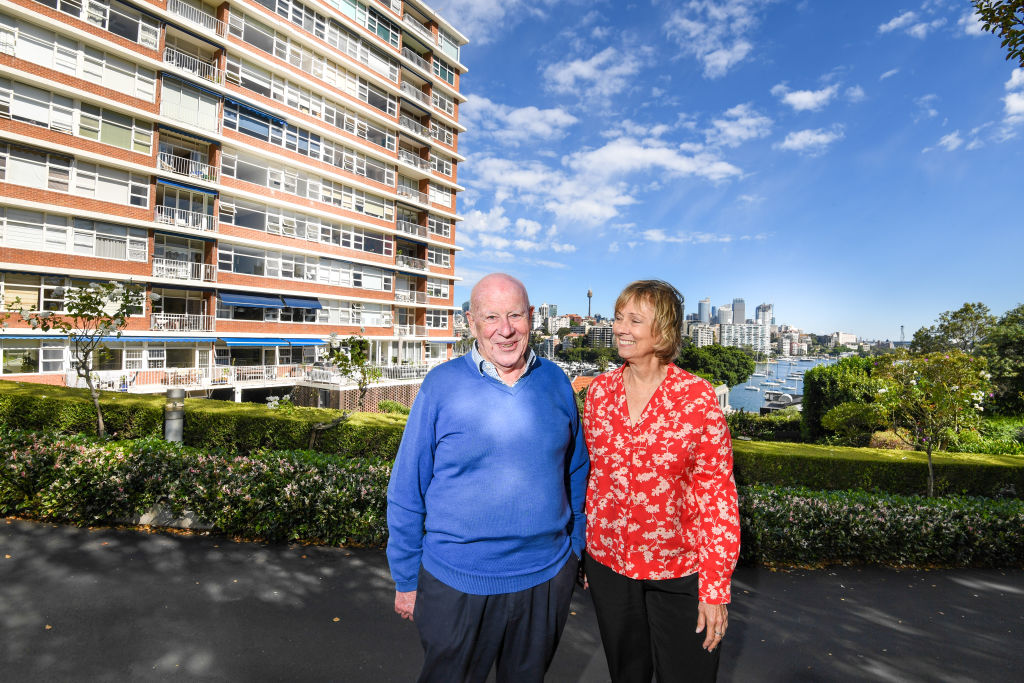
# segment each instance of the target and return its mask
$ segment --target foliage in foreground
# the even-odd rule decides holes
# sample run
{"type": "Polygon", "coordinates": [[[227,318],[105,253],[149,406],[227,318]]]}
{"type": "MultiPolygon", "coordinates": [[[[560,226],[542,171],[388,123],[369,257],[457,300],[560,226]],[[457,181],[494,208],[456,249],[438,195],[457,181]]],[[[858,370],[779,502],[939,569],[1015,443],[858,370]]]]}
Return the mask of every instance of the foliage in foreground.
{"type": "MultiPolygon", "coordinates": [[[[272,541],[298,540],[335,545],[383,545],[386,540],[386,491],[391,463],[385,459],[341,458],[305,451],[258,452],[245,457],[222,450],[205,451],[150,439],[106,443],[83,437],[55,437],[0,429],[0,513],[82,524],[111,523],[141,515],[157,502],[168,506],[176,516],[191,511],[223,533],[272,541]]],[[[1024,501],[957,497],[929,499],[851,492],[741,486],[742,561],[807,566],[839,562],[913,566],[1024,566],[1024,501]]]]}

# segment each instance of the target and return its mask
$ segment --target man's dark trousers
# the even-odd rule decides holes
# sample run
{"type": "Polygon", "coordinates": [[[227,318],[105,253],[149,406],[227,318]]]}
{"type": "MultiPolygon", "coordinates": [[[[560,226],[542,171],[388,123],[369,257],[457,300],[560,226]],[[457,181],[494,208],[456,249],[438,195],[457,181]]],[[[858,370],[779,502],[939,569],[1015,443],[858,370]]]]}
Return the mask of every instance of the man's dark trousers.
{"type": "Polygon", "coordinates": [[[578,567],[578,560],[573,554],[556,577],[524,591],[484,596],[467,594],[443,584],[421,567],[419,574],[414,616],[424,650],[424,665],[419,678],[419,683],[473,683],[485,681],[491,668],[496,663],[497,683],[540,683],[553,658],[566,621],[578,567]]]}

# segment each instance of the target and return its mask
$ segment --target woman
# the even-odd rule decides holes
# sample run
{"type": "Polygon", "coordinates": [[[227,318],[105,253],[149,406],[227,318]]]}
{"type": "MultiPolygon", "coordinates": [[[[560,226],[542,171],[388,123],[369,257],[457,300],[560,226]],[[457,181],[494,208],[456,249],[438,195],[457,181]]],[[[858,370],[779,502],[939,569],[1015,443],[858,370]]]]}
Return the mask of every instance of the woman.
{"type": "Polygon", "coordinates": [[[624,366],[599,376],[588,388],[584,418],[585,437],[592,461],[587,496],[587,542],[584,565],[613,682],[648,683],[655,672],[659,683],[716,679],[720,644],[727,631],[731,575],[739,553],[739,521],[729,433],[712,385],[672,364],[681,344],[682,296],[667,282],[648,280],[631,283],[616,300],[613,333],[624,366]]]}

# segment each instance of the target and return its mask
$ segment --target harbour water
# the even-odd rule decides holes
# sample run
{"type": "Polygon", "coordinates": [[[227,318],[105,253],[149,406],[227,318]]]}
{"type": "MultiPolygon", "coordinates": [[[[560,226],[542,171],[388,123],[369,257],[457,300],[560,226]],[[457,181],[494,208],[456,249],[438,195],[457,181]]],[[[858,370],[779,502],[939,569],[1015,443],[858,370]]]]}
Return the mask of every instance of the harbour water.
{"type": "Polygon", "coordinates": [[[803,394],[803,372],[819,365],[835,363],[834,359],[818,359],[780,358],[777,362],[756,364],[755,374],[744,383],[731,388],[729,398],[730,406],[735,410],[743,409],[758,415],[763,404],[765,390],[778,390],[786,393],[803,394]],[[747,388],[754,387],[757,391],[747,388]]]}

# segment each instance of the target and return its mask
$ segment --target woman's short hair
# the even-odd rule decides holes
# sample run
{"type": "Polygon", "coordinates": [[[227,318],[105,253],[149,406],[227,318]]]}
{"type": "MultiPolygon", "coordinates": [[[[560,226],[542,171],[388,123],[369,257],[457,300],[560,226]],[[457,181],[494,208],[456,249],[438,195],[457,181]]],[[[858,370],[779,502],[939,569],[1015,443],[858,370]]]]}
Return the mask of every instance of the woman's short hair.
{"type": "Polygon", "coordinates": [[[672,362],[678,354],[682,345],[683,297],[670,283],[660,280],[640,280],[629,284],[620,294],[615,303],[616,313],[629,302],[634,300],[648,304],[654,310],[654,319],[652,323],[652,329],[655,339],[655,355],[662,361],[666,363],[672,362]]]}

